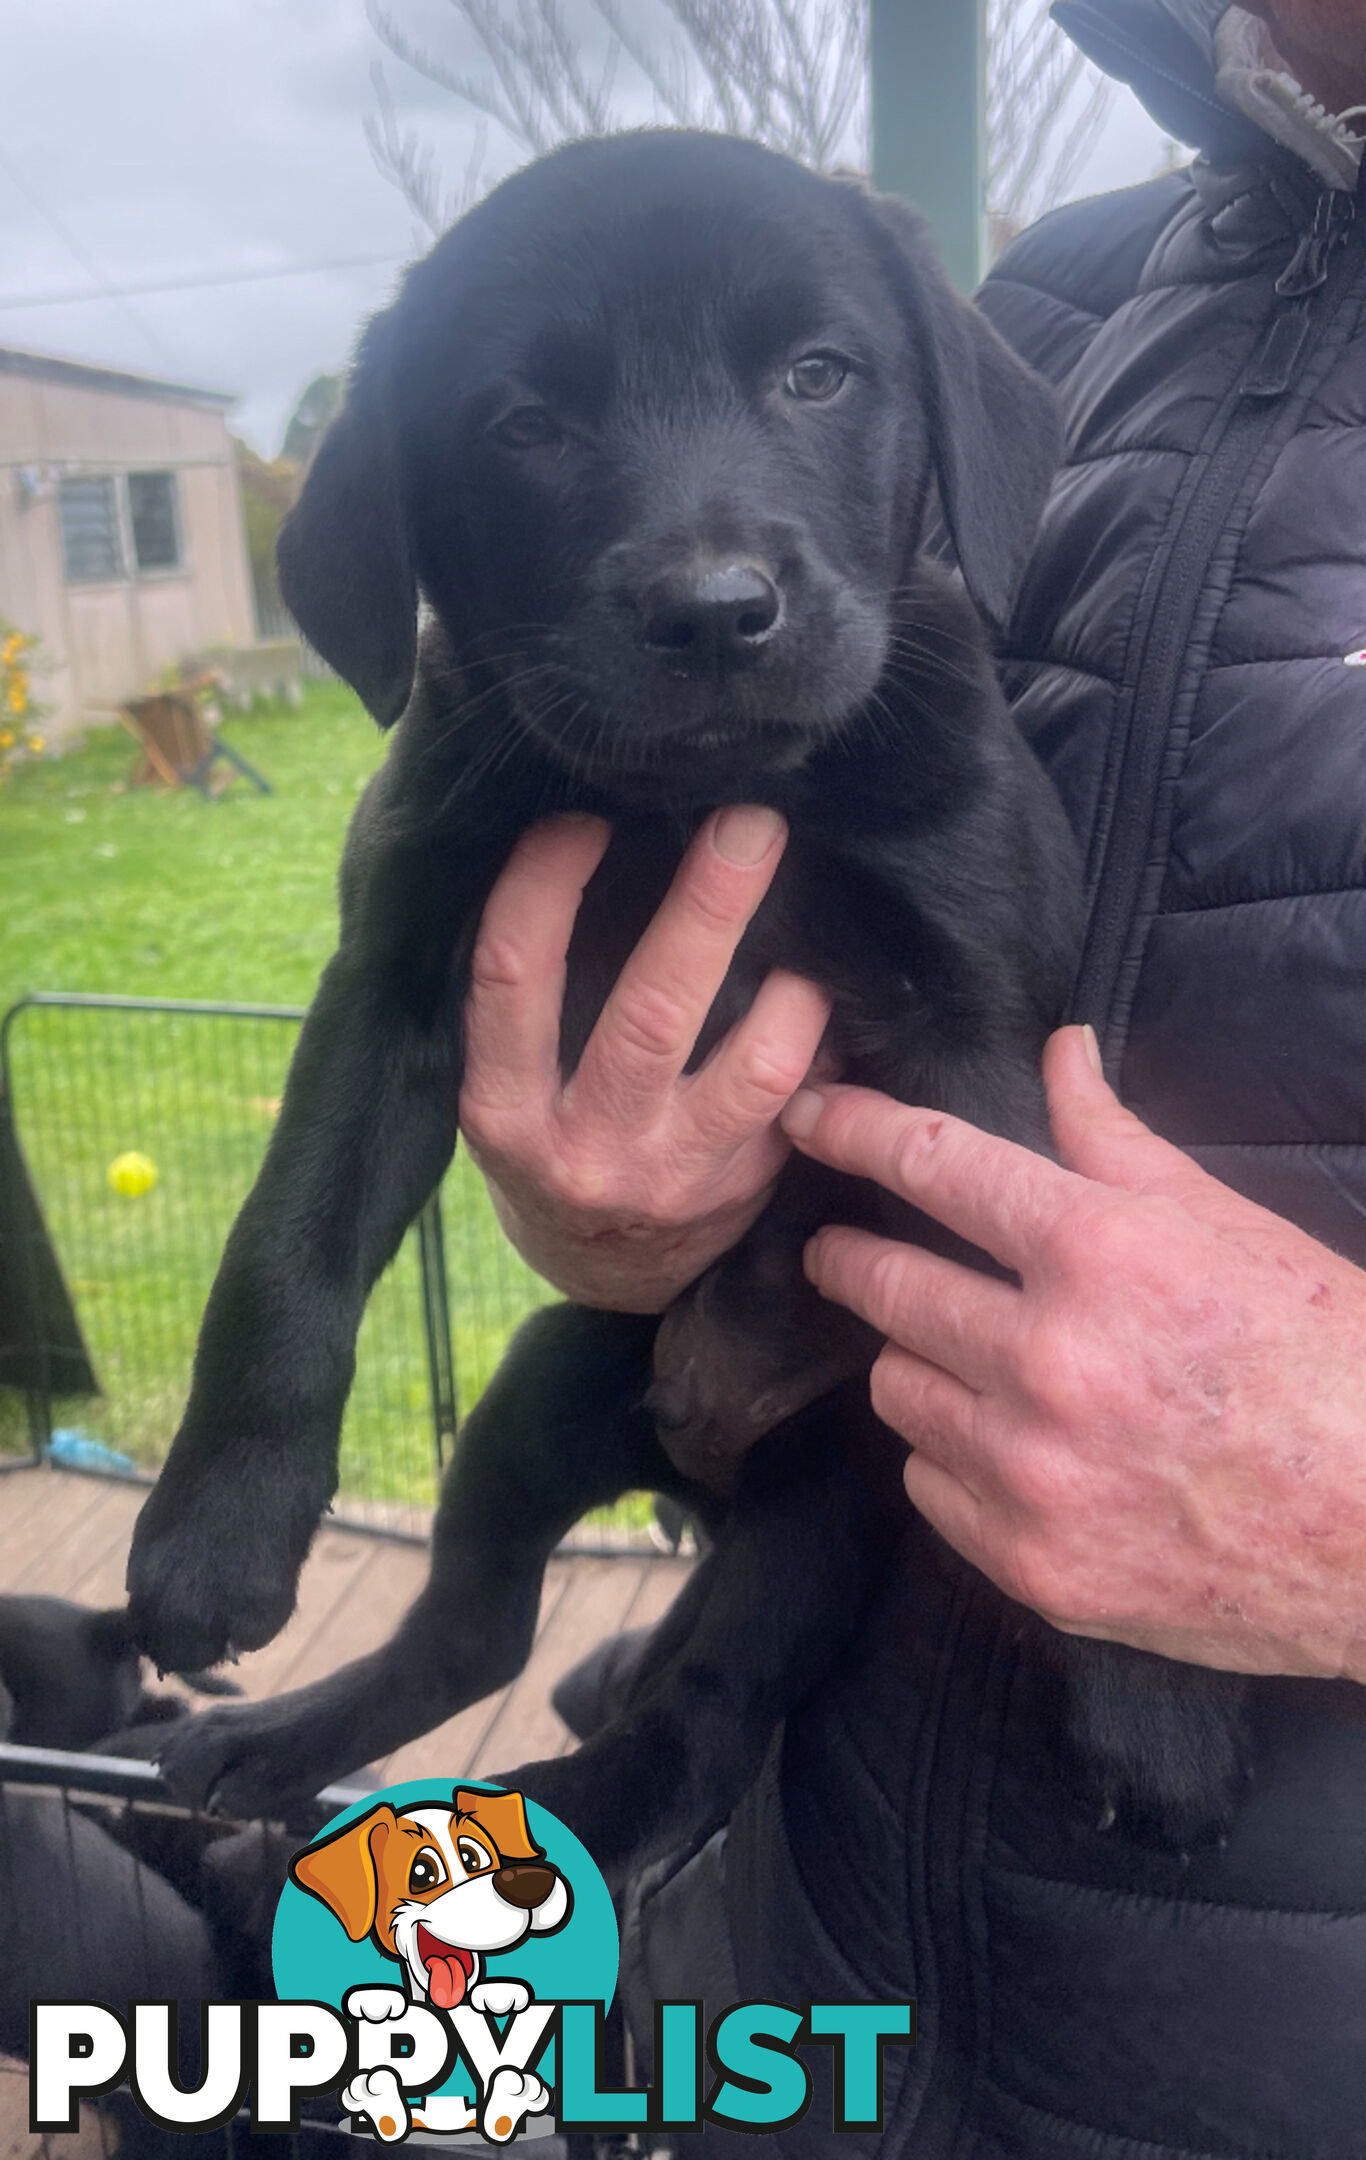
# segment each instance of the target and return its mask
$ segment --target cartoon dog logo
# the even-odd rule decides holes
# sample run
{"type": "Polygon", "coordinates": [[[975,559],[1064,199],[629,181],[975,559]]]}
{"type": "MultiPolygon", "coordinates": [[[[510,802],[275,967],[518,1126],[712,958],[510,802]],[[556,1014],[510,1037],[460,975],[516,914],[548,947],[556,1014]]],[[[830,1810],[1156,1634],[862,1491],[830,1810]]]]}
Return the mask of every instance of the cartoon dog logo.
{"type": "MultiPolygon", "coordinates": [[[[399,1813],[385,1802],[296,1855],[288,1870],[295,1884],[330,1909],[353,1943],[368,1938],[401,1968],[405,1989],[369,1986],[350,1989],[344,2004],[349,2015],[375,2024],[402,2017],[412,2002],[450,2013],[463,2005],[496,2016],[517,2015],[532,2002],[532,1990],[518,1979],[484,1979],[484,1959],[564,1927],[573,1909],[571,1886],[531,1837],[522,1794],[456,1788],[451,1801],[412,1806],[399,1813]]],[[[499,2143],[512,2138],[528,2116],[546,2111],[553,2095],[535,2072],[503,2067],[494,2072],[477,2113],[436,2096],[409,2111],[396,2073],[385,2066],[354,2077],[341,2096],[349,2114],[368,2118],[384,2142],[398,2142],[414,2127],[453,2132],[477,2128],[499,2143]]]]}

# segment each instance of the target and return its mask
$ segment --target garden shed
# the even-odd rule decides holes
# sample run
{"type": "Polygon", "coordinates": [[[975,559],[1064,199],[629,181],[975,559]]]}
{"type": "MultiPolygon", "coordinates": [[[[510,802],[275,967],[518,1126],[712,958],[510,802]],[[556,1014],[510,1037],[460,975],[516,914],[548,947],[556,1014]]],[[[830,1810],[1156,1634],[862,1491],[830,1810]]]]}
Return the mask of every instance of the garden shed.
{"type": "Polygon", "coordinates": [[[215,648],[251,645],[256,634],[243,516],[227,416],[234,400],[227,394],[0,347],[0,616],[41,641],[44,668],[33,688],[48,710],[43,731],[57,740],[94,718],[109,720],[113,708],[185,657],[215,648]]]}

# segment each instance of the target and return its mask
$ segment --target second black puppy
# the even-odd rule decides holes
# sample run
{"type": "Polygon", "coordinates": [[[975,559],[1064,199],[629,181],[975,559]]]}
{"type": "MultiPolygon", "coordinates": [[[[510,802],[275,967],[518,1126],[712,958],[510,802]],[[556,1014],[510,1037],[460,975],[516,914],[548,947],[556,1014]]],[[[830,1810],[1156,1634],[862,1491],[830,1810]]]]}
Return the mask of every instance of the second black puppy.
{"type": "MultiPolygon", "coordinates": [[[[127,1610],[93,1610],[60,1598],[38,1595],[0,1595],[0,1739],[20,1745],[80,1752],[137,1726],[160,1725],[185,1713],[188,1707],[180,1696],[150,1694],[142,1685],[142,1665],[127,1610]]],[[[208,1673],[182,1672],[178,1676],[199,1693],[236,1696],[242,1692],[235,1684],[208,1673]]]]}
{"type": "MultiPolygon", "coordinates": [[[[267,1640],[289,1616],[298,1568],[337,1478],[338,1433],[365,1296],[453,1151],[470,958],[484,899],[515,838],[539,816],[577,808],[611,821],[612,846],[587,891],[571,950],[560,1045],[567,1072],[704,814],[728,801],[772,804],[791,827],[786,857],[696,1048],[702,1059],[777,965],[816,979],[834,998],[829,1051],[844,1076],[1044,1147],[1039,1051],[1067,1004],[1078,925],[1076,874],[1061,810],[1005,711],[981,625],[1005,618],[1057,455],[1051,398],[945,281],[907,210],[721,137],[645,134],[574,146],[509,181],[439,244],[365,336],[343,413],[324,442],[281,547],[283,589],[305,632],[397,736],[355,819],[342,872],[343,937],[305,1026],[265,1168],[232,1234],[208,1309],[187,1417],[136,1536],[129,1583],[141,1639],[162,1663],[205,1662],[267,1640]],[[963,585],[922,553],[936,504],[953,542],[963,585]]],[[[794,1161],[758,1228],[660,1322],[560,1307],[529,1323],[463,1434],[436,1524],[431,1582],[391,1645],[299,1696],[199,1720],[166,1753],[173,1778],[251,1810],[391,1749],[510,1676],[527,1655],[546,1555],[582,1511],[637,1485],[681,1492],[710,1519],[717,1543],[653,1642],[623,1717],[570,1760],[518,1773],[611,1866],[683,1823],[727,1812],[778,1719],[848,1639],[901,1505],[899,1445],[874,1422],[860,1381],[876,1345],[805,1289],[800,1246],[819,1221],[854,1218],[951,1247],[945,1233],[877,1195],[794,1161]],[[727,1504],[682,1477],[740,1458],[727,1504]]],[[[1106,1653],[1063,1649],[1075,1670],[1074,1723],[1100,1793],[1173,1823],[1222,1800],[1234,1760],[1227,1722],[1185,1716],[1178,1672],[1146,1661],[1141,1722],[1112,1717],[1106,1653]]]]}

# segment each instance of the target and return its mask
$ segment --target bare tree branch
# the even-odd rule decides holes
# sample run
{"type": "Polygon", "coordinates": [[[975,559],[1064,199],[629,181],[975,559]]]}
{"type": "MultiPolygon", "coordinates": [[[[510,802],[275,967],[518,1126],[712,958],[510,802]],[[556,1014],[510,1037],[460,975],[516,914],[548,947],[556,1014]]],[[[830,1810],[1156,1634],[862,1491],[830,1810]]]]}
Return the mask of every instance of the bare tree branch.
{"type": "MultiPolygon", "coordinates": [[[[444,0],[454,24],[483,56],[482,72],[455,66],[409,37],[394,11],[402,0],[366,0],[372,26],[389,50],[499,132],[516,151],[535,156],[568,139],[611,132],[647,99],[661,123],[725,131],[763,141],[818,169],[867,161],[868,0],[653,0],[653,29],[640,0],[572,0],[574,23],[563,0],[444,0]]],[[[988,91],[989,201],[998,222],[1016,228],[1063,196],[1098,134],[1110,88],[1050,22],[1046,0],[988,0],[990,70],[988,91]]],[[[400,128],[382,76],[367,136],[380,167],[433,232],[476,197],[485,153],[454,197],[444,195],[434,152],[411,131],[400,128]]]]}
{"type": "Polygon", "coordinates": [[[1047,0],[988,0],[988,199],[994,215],[1017,230],[1063,197],[1095,141],[1108,108],[1111,85],[1057,29],[1049,17],[1047,0]]]}
{"type": "Polygon", "coordinates": [[[409,206],[434,237],[443,231],[482,195],[488,130],[485,118],[478,116],[463,182],[453,193],[443,189],[434,150],[411,129],[400,129],[382,66],[377,62],[371,70],[376,110],[363,122],[367,141],[379,170],[400,189],[409,206]]]}

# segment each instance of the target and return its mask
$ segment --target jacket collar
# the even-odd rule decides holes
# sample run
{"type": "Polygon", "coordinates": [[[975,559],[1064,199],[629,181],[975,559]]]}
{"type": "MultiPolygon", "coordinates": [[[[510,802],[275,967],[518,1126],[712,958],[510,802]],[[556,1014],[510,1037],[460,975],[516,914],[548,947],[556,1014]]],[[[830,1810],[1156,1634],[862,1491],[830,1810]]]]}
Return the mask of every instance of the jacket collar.
{"type": "Polygon", "coordinates": [[[1057,0],[1051,12],[1061,28],[1105,72],[1128,84],[1161,127],[1179,140],[1196,147],[1216,162],[1239,162],[1265,154],[1269,139],[1253,121],[1223,105],[1215,93],[1214,31],[1230,0],[1057,0]]]}

